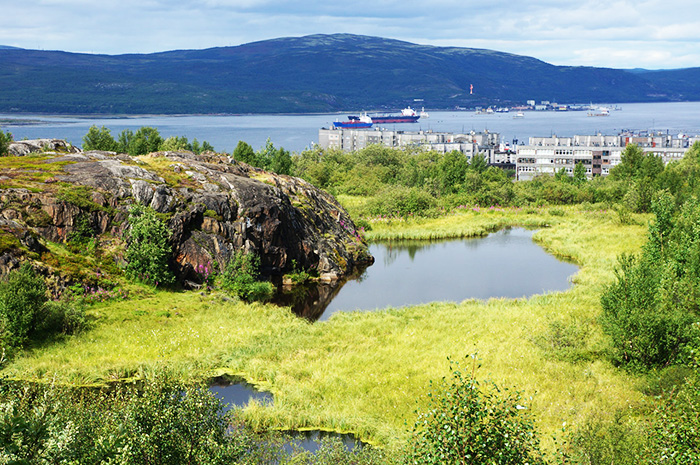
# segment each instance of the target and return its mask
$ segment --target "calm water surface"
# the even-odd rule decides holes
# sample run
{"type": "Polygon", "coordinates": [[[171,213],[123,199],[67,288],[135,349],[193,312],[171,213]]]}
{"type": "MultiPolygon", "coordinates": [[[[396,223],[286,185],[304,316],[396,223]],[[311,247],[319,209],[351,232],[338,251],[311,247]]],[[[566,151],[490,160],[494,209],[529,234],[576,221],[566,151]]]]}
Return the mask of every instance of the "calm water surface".
{"type": "MultiPolygon", "coordinates": [[[[25,125],[0,123],[0,128],[14,134],[16,140],[40,138],[61,138],[79,146],[91,125],[104,126],[110,129],[115,139],[123,129],[135,130],[143,126],[157,127],[163,137],[185,136],[190,140],[208,141],[219,151],[232,152],[239,140],[245,141],[256,149],[261,148],[269,137],[275,146],[298,152],[317,142],[319,128],[331,126],[333,121],[363,110],[334,114],[298,115],[249,115],[155,116],[134,116],[117,118],[0,114],[0,120],[15,119],[40,122],[40,124],[25,125]]],[[[586,111],[568,112],[525,112],[525,118],[514,119],[512,113],[477,114],[473,111],[448,111],[430,112],[430,118],[423,118],[414,124],[389,125],[388,127],[410,131],[427,130],[454,132],[487,130],[500,133],[503,140],[509,142],[515,139],[526,142],[528,137],[535,136],[590,134],[599,133],[613,135],[624,129],[643,130],[660,130],[693,135],[700,134],[700,102],[670,103],[618,104],[622,111],[612,111],[608,117],[588,117],[586,111]]]]}
{"type": "Polygon", "coordinates": [[[273,396],[270,392],[259,391],[253,386],[243,381],[235,382],[231,383],[220,380],[213,383],[209,389],[217,398],[221,400],[224,405],[224,410],[227,411],[234,407],[244,407],[254,400],[262,404],[273,404],[273,396]]]}
{"type": "Polygon", "coordinates": [[[571,286],[571,276],[579,270],[576,265],[558,260],[532,241],[533,231],[515,228],[506,229],[483,238],[430,242],[401,242],[372,244],[369,249],[376,261],[359,278],[348,281],[336,287],[326,285],[311,289],[310,299],[284,303],[292,306],[296,313],[311,320],[326,320],[336,312],[357,310],[364,311],[415,305],[438,301],[459,302],[468,299],[488,299],[494,297],[517,298],[553,291],[563,291],[571,286]]]}

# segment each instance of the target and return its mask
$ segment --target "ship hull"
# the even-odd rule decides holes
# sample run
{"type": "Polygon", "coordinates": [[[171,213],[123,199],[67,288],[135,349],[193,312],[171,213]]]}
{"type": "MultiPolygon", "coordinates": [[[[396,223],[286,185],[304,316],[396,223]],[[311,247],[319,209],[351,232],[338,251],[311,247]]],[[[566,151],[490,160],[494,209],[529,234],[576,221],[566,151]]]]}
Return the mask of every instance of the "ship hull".
{"type": "Polygon", "coordinates": [[[372,128],[373,123],[360,122],[355,120],[351,120],[344,122],[333,122],[334,128],[372,128]]]}
{"type": "Polygon", "coordinates": [[[416,123],[420,117],[418,114],[414,116],[371,116],[372,122],[375,124],[400,123],[416,123]]]}

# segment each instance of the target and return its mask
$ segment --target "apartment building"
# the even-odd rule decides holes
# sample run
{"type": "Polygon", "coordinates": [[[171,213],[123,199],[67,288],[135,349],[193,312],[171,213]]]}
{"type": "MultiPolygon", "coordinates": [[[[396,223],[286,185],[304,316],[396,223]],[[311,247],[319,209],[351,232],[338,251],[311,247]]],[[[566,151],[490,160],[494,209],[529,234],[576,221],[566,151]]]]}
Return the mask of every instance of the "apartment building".
{"type": "Polygon", "coordinates": [[[319,146],[323,148],[336,148],[345,151],[353,151],[362,149],[370,145],[376,144],[395,148],[418,147],[443,153],[458,151],[464,154],[469,159],[477,153],[487,156],[489,161],[493,158],[500,144],[500,137],[498,133],[488,132],[451,133],[419,130],[415,131],[393,130],[378,127],[370,129],[346,128],[319,129],[319,146]]]}
{"type": "Polygon", "coordinates": [[[517,180],[529,180],[540,174],[554,174],[563,168],[569,175],[573,175],[573,171],[577,163],[582,163],[589,178],[596,176],[606,176],[614,166],[620,163],[626,146],[630,144],[636,144],[647,154],[651,154],[661,157],[665,164],[682,158],[686,151],[699,138],[680,135],[623,132],[615,136],[605,135],[576,135],[572,137],[530,137],[528,145],[517,145],[515,159],[517,180]]]}

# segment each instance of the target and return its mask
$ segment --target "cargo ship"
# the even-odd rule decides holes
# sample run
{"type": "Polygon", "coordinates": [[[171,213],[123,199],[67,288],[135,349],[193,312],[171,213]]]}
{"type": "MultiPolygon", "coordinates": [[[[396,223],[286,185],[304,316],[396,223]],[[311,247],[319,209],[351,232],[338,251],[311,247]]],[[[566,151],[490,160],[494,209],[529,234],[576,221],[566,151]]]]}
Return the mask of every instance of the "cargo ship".
{"type": "Polygon", "coordinates": [[[420,117],[413,108],[407,107],[401,111],[401,115],[382,115],[370,116],[372,123],[376,124],[399,123],[413,123],[417,122],[420,117]]]}
{"type": "Polygon", "coordinates": [[[373,124],[372,119],[366,115],[360,116],[348,116],[348,121],[336,121],[332,123],[335,128],[371,128],[373,124]]]}

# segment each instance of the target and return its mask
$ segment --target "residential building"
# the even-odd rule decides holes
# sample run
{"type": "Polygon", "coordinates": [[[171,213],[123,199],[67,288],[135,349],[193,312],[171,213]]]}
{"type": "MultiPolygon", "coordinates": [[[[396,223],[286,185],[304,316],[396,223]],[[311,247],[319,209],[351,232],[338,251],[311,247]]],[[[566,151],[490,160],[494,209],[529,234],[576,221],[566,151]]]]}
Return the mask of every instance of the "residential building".
{"type": "Polygon", "coordinates": [[[642,133],[624,132],[615,136],[603,135],[576,135],[572,137],[530,137],[528,145],[517,145],[515,159],[517,180],[528,180],[540,174],[554,174],[563,168],[567,174],[572,175],[576,164],[580,162],[586,169],[586,177],[606,176],[614,166],[621,162],[623,153],[627,145],[636,144],[647,154],[653,154],[662,158],[664,164],[681,159],[687,150],[697,139],[683,135],[676,136],[662,133],[642,133]]]}
{"type": "Polygon", "coordinates": [[[352,151],[359,150],[374,144],[397,148],[406,147],[418,147],[443,153],[450,152],[456,150],[463,153],[469,159],[477,153],[485,156],[491,162],[500,145],[500,134],[487,131],[481,132],[455,133],[427,131],[423,130],[415,131],[394,130],[378,127],[369,129],[347,128],[319,129],[319,146],[323,148],[336,148],[346,151],[352,151]]]}

